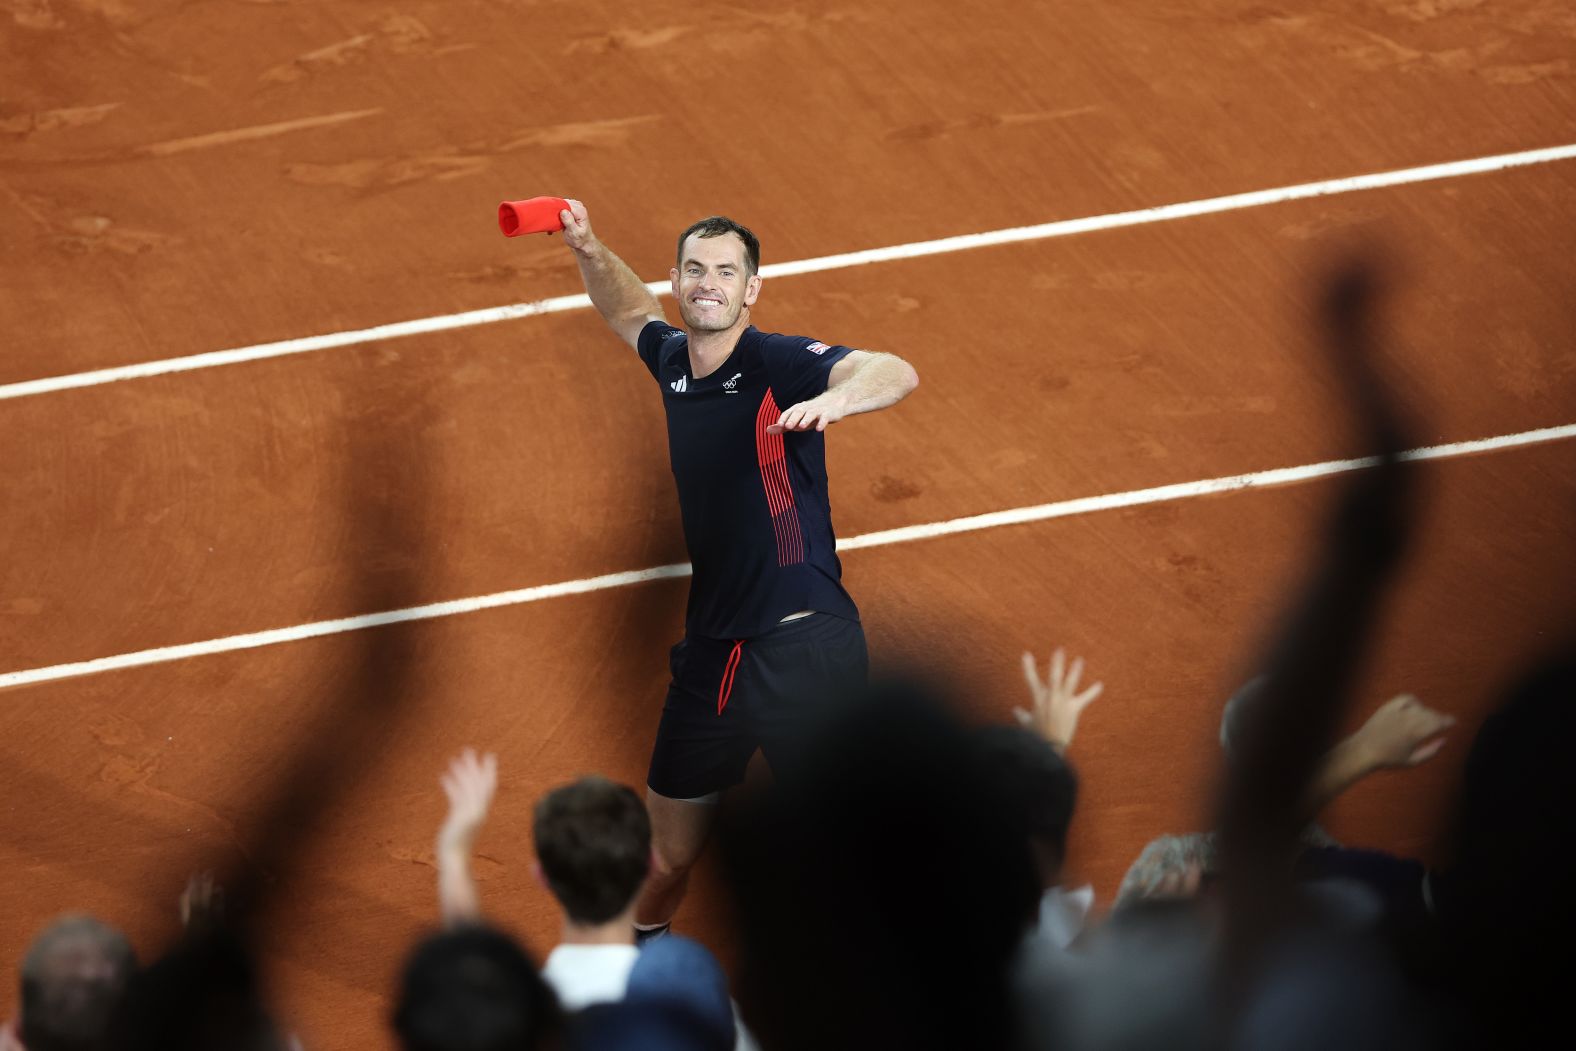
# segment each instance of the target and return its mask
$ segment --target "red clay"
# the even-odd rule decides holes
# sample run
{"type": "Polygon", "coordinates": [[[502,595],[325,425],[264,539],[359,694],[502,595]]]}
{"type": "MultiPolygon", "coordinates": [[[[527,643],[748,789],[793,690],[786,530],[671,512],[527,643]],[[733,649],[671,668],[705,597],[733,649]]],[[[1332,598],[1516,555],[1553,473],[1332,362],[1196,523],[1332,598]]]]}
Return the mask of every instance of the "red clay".
{"type": "MultiPolygon", "coordinates": [[[[623,4],[140,4],[13,4],[0,55],[17,88],[0,111],[0,311],[11,334],[0,383],[577,292],[575,270],[557,239],[500,239],[495,202],[548,192],[586,199],[599,232],[646,277],[664,272],[679,228],[714,210],[736,215],[761,233],[769,262],[1569,142],[1576,130],[1576,28],[1558,3],[1347,2],[1305,14],[1234,3],[1010,8],[985,25],[956,5],[802,3],[767,13],[713,7],[631,23],[623,4]]],[[[842,536],[1041,502],[1358,454],[1305,323],[1310,286],[1342,247],[1377,240],[1396,264],[1386,315],[1387,371],[1428,443],[1576,422],[1570,238],[1576,167],[1571,163],[766,283],[761,325],[905,354],[920,370],[923,388],[897,411],[839,424],[830,441],[834,516],[842,536]]],[[[4,402],[0,672],[683,560],[657,398],[643,369],[585,312],[4,402]]],[[[1072,750],[1085,779],[1072,863],[1105,897],[1148,837],[1198,826],[1207,814],[1219,703],[1245,672],[1334,484],[1325,481],[849,553],[843,561],[879,663],[944,668],[981,716],[1002,717],[1020,697],[1017,654],[1067,644],[1107,686],[1072,750]]],[[[268,940],[268,972],[308,1047],[381,1045],[391,979],[404,946],[436,916],[429,844],[443,809],[436,775],[462,745],[498,750],[503,782],[478,866],[487,905],[544,951],[555,934],[548,899],[529,879],[528,809],[543,789],[586,770],[641,780],[686,584],[670,581],[385,630],[416,698],[365,779],[309,832],[304,857],[277,878],[286,922],[268,940]]],[[[0,941],[6,966],[52,912],[83,907],[124,925],[148,953],[168,931],[186,872],[242,861],[264,787],[325,708],[358,687],[365,633],[6,691],[3,716],[0,941]]],[[[1426,465],[1429,521],[1360,692],[1366,708],[1405,688],[1463,719],[1438,761],[1358,788],[1327,823],[1349,841],[1423,854],[1472,728],[1507,675],[1551,640],[1576,519],[1569,448],[1561,444],[1426,465]]],[[[708,866],[679,924],[728,951],[715,873],[708,866]]]]}

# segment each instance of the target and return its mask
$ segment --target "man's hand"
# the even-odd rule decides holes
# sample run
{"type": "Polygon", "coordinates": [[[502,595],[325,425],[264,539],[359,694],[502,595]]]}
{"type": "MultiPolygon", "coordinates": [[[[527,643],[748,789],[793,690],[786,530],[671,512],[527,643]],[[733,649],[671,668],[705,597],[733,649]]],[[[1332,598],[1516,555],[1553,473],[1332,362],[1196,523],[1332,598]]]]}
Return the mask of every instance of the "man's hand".
{"type": "Polygon", "coordinates": [[[782,412],[777,422],[767,427],[767,433],[776,434],[814,430],[823,432],[830,425],[842,419],[847,414],[846,399],[835,390],[829,390],[816,398],[791,406],[782,412]]]}
{"type": "Polygon", "coordinates": [[[591,228],[586,207],[582,202],[572,199],[566,199],[570,209],[560,211],[559,216],[564,225],[563,233],[565,242],[571,249],[580,254],[589,254],[597,244],[597,239],[591,228]]]}
{"type": "Polygon", "coordinates": [[[1445,732],[1456,722],[1455,717],[1426,708],[1414,695],[1404,694],[1395,697],[1381,706],[1353,736],[1353,743],[1374,768],[1415,766],[1434,756],[1443,746],[1445,732]]]}
{"type": "Polygon", "coordinates": [[[1014,708],[1014,714],[1022,726],[1037,732],[1059,751],[1065,751],[1072,741],[1081,712],[1103,692],[1103,684],[1097,683],[1079,693],[1078,687],[1084,664],[1082,657],[1075,659],[1069,668],[1063,649],[1057,648],[1053,653],[1046,680],[1042,683],[1034,656],[1026,652],[1023,656],[1023,667],[1033,706],[1032,711],[1021,708],[1014,708]]]}
{"type": "Polygon", "coordinates": [[[440,847],[451,846],[468,851],[488,813],[497,783],[497,757],[491,753],[479,758],[473,749],[468,748],[453,762],[440,780],[450,803],[449,813],[440,831],[438,840],[440,847]]]}

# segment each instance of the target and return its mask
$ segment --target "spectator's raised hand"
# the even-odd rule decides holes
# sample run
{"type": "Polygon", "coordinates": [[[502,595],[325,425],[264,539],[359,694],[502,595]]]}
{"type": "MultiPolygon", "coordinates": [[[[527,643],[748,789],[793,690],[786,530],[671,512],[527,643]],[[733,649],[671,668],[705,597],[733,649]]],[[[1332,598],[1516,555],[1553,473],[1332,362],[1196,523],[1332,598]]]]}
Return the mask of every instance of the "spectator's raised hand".
{"type": "Polygon", "coordinates": [[[223,918],[223,889],[217,883],[212,873],[203,872],[191,875],[178,900],[179,916],[184,929],[195,934],[209,934],[219,927],[223,918]]]}
{"type": "Polygon", "coordinates": [[[1455,717],[1427,708],[1412,694],[1402,694],[1393,698],[1376,710],[1354,737],[1371,764],[1377,767],[1402,767],[1418,765],[1435,755],[1443,745],[1445,732],[1456,722],[1455,717]]]}
{"type": "Polygon", "coordinates": [[[449,800],[449,813],[439,833],[439,843],[469,848],[489,811],[497,783],[497,759],[491,752],[479,757],[473,749],[468,748],[452,762],[440,781],[449,800]]]}
{"type": "Polygon", "coordinates": [[[1033,655],[1026,652],[1023,656],[1023,667],[1031,695],[1032,709],[1015,708],[1014,713],[1021,725],[1040,734],[1055,748],[1062,752],[1071,744],[1081,712],[1103,692],[1103,684],[1097,683],[1080,692],[1078,688],[1084,665],[1083,658],[1074,659],[1069,667],[1063,648],[1057,648],[1052,655],[1046,680],[1042,681],[1033,655]]]}

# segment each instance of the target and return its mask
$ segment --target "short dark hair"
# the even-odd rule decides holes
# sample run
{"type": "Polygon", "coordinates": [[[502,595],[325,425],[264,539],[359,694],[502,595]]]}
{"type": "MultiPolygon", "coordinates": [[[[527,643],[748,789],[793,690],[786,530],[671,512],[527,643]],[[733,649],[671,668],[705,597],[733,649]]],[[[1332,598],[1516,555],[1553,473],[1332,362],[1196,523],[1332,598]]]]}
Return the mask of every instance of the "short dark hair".
{"type": "Polygon", "coordinates": [[[682,265],[684,246],[689,237],[693,235],[705,238],[709,238],[731,233],[739,237],[746,248],[746,264],[749,275],[753,276],[758,272],[760,264],[760,243],[755,234],[742,224],[723,216],[710,216],[692,224],[679,236],[676,255],[678,265],[682,265]]]}
{"type": "Polygon", "coordinates": [[[560,1026],[557,1001],[520,946],[511,937],[486,926],[474,924],[427,937],[414,948],[405,965],[392,1024],[405,1051],[520,1051],[536,1047],[560,1026]]]}
{"type": "Polygon", "coordinates": [[[1078,784],[1076,775],[1071,766],[1044,738],[1026,728],[1002,724],[993,724],[974,728],[975,744],[983,754],[988,775],[1006,810],[1008,818],[1025,836],[1049,848],[1058,864],[1065,858],[1066,841],[1076,803],[1078,784]]]}
{"type": "Polygon", "coordinates": [[[136,965],[134,953],[124,934],[87,915],[67,915],[54,922],[36,937],[23,959],[21,970],[21,1015],[20,1040],[31,1051],[80,1051],[105,1046],[112,1018],[119,1006],[136,965]]]}
{"type": "Polygon", "coordinates": [[[551,791],[535,807],[533,833],[536,852],[549,887],[572,920],[586,924],[606,923],[628,907],[647,875],[650,863],[651,835],[649,817],[639,796],[631,789],[594,774],[551,791]]]}

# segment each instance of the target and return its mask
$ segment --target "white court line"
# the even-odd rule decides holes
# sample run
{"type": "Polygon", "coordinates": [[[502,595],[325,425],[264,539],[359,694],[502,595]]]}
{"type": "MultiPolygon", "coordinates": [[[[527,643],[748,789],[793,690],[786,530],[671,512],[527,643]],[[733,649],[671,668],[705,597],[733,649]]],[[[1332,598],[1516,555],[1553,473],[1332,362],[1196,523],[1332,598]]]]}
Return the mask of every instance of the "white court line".
{"type": "MultiPolygon", "coordinates": [[[[0,674],[0,689],[266,646],[386,625],[444,617],[690,575],[692,567],[687,563],[654,567],[394,610],[311,623],[28,670],[0,674]]],[[[1056,502],[870,533],[838,541],[838,551],[882,546],[1119,508],[1178,500],[1197,496],[1295,483],[1376,466],[1375,456],[1317,463],[1056,502]]],[[[1419,448],[1401,454],[1406,461],[1434,460],[1576,438],[1576,423],[1484,439],[1419,448]]]]}
{"type": "MultiPolygon", "coordinates": [[[[1315,182],[1123,212],[865,250],[764,266],[762,277],[789,276],[1166,221],[1304,199],[1451,178],[1576,158],[1576,144],[1561,146],[1315,182]]],[[[238,363],[582,309],[591,305],[583,293],[340,332],[0,385],[0,400],[238,363]]],[[[670,287],[667,281],[653,281],[645,286],[658,294],[670,287]]]]}

